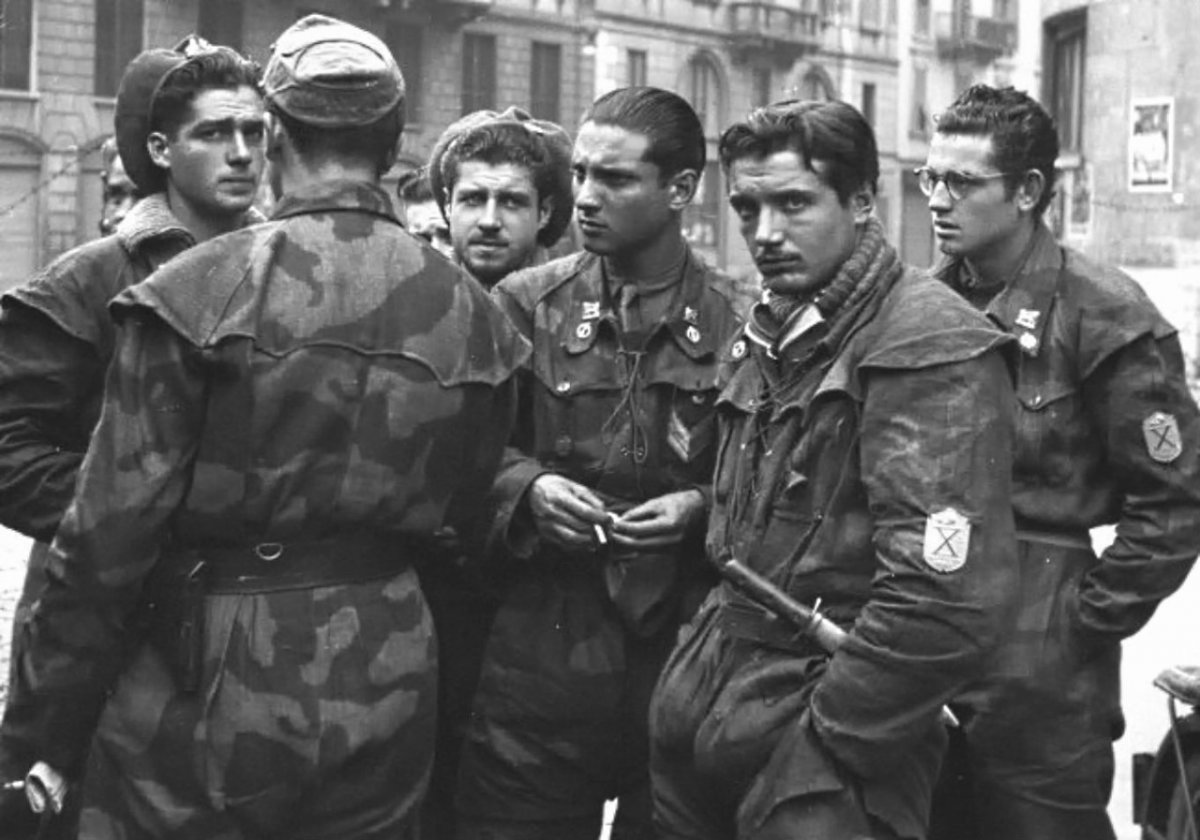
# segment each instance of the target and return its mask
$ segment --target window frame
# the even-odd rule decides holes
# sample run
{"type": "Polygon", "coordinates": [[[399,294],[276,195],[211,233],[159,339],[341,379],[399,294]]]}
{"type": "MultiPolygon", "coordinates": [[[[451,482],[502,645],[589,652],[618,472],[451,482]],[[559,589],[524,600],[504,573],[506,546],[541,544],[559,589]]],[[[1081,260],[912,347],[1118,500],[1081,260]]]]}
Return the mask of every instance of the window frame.
{"type": "Polygon", "coordinates": [[[94,5],[95,15],[95,26],[93,38],[95,53],[93,68],[93,94],[98,97],[115,98],[125,66],[145,48],[145,15],[144,0],[96,0],[94,5]],[[128,19],[129,14],[135,16],[137,25],[133,27],[128,19]],[[128,40],[131,32],[136,32],[135,40],[128,40]],[[101,20],[106,21],[105,27],[101,26],[101,20]],[[103,11],[111,12],[107,17],[103,11]],[[111,44],[111,48],[100,45],[111,44]]]}
{"type": "Polygon", "coordinates": [[[461,114],[465,115],[480,110],[495,110],[498,96],[497,83],[497,35],[484,32],[475,33],[469,32],[463,34],[461,77],[461,114]]]}

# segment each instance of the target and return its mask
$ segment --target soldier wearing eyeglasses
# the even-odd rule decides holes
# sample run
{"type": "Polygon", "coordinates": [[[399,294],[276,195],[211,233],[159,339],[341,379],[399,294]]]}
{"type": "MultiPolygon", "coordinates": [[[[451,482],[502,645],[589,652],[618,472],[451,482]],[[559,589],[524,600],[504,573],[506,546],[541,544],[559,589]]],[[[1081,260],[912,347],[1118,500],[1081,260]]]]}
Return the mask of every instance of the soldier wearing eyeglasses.
{"type": "Polygon", "coordinates": [[[1048,112],[1023,92],[977,85],[966,90],[939,119],[926,164],[918,173],[943,257],[934,272],[1018,339],[1013,500],[1021,564],[1019,622],[982,684],[962,700],[966,762],[972,776],[976,826],[952,825],[954,807],[938,808],[942,836],[1009,840],[1104,840],[1115,836],[1107,811],[1114,767],[1112,743],[1124,730],[1119,693],[1120,642],[1146,624],[1160,601],[1181,586],[1200,547],[1200,416],[1187,388],[1179,336],[1131,277],[1058,244],[1041,219],[1053,193],[1059,139],[1048,112]],[[1097,557],[1092,548],[1088,529],[1115,523],[1116,539],[1097,557]]]}

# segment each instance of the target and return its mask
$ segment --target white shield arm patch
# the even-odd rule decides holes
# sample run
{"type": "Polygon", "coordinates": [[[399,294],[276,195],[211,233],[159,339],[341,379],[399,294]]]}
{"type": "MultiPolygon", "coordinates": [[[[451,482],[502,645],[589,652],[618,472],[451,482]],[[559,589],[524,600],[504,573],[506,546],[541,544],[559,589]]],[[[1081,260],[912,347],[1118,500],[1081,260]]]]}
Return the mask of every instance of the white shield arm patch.
{"type": "Polygon", "coordinates": [[[927,517],[924,539],[924,550],[923,557],[926,564],[937,572],[948,573],[958,570],[965,564],[970,542],[971,525],[967,518],[952,508],[948,508],[927,517]]]}
{"type": "Polygon", "coordinates": [[[1148,453],[1152,459],[1159,463],[1170,464],[1182,454],[1182,442],[1178,422],[1173,414],[1162,412],[1154,412],[1144,419],[1142,424],[1143,434],[1148,453]]]}

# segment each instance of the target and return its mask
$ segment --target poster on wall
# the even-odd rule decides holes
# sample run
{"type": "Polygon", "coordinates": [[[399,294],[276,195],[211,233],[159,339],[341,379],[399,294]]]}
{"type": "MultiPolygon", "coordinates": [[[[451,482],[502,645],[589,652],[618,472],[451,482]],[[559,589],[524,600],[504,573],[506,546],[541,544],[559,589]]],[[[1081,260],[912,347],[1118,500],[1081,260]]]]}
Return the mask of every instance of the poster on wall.
{"type": "Polygon", "coordinates": [[[1132,101],[1129,146],[1129,191],[1134,192],[1170,192],[1172,187],[1174,140],[1174,97],[1157,97],[1136,99],[1132,101]]]}

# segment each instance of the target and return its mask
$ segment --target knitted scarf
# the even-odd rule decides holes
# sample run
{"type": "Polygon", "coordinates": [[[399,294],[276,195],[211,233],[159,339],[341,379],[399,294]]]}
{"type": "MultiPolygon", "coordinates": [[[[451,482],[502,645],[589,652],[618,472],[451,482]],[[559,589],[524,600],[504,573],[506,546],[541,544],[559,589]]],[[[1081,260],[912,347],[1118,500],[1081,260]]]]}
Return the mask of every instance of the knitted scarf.
{"type": "Polygon", "coordinates": [[[895,249],[886,240],[881,223],[873,216],[867,222],[854,251],[842,265],[832,280],[812,297],[771,294],[753,309],[746,330],[747,337],[764,347],[776,349],[781,341],[786,344],[794,328],[805,318],[812,319],[809,304],[820,314],[829,337],[840,333],[845,321],[844,314],[853,311],[879,288],[886,288],[903,269],[895,249]]]}

